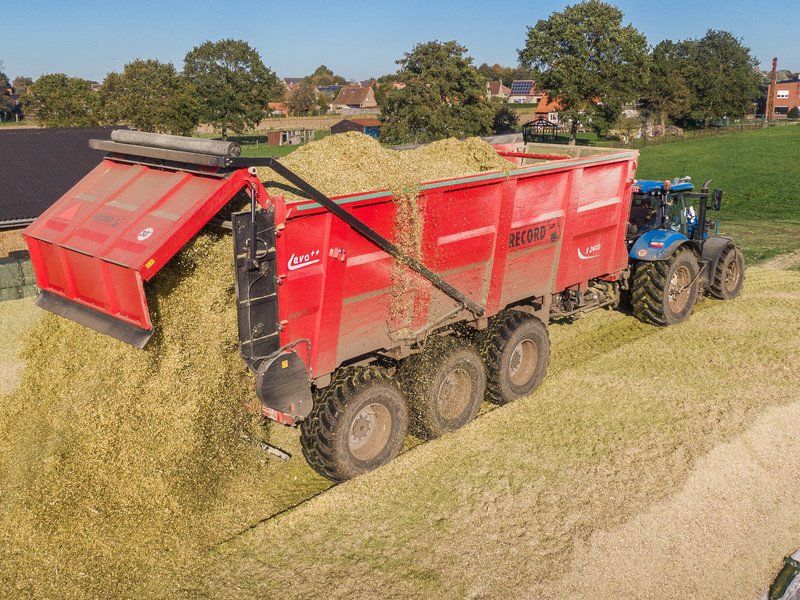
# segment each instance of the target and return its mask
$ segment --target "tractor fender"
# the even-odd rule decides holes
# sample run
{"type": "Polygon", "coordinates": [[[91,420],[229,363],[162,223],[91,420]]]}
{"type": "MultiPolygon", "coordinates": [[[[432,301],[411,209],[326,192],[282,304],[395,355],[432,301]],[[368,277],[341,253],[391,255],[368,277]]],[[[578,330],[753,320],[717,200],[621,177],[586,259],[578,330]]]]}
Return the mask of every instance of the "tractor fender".
{"type": "Polygon", "coordinates": [[[631,248],[629,255],[632,260],[640,261],[653,262],[667,260],[675,251],[679,247],[686,245],[690,246],[695,253],[700,257],[700,251],[696,242],[688,238],[682,233],[670,230],[657,229],[648,231],[639,237],[631,248]],[[656,247],[652,246],[656,243],[656,247]]]}
{"type": "Polygon", "coordinates": [[[735,242],[732,238],[721,236],[715,236],[705,239],[702,245],[702,259],[705,267],[704,279],[710,280],[713,275],[716,271],[717,263],[726,249],[731,246],[735,246],[735,242]]]}

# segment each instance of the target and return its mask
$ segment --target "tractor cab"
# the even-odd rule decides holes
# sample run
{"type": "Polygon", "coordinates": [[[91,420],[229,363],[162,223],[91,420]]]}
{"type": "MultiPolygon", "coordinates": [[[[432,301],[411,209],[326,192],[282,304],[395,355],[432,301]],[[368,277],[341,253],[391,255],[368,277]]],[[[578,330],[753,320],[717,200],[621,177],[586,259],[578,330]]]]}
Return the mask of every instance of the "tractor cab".
{"type": "Polygon", "coordinates": [[[628,233],[629,237],[635,237],[647,231],[658,229],[675,231],[683,234],[688,238],[692,238],[697,224],[697,212],[693,205],[687,205],[687,194],[695,188],[688,177],[671,181],[643,180],[637,180],[634,185],[628,233]]]}

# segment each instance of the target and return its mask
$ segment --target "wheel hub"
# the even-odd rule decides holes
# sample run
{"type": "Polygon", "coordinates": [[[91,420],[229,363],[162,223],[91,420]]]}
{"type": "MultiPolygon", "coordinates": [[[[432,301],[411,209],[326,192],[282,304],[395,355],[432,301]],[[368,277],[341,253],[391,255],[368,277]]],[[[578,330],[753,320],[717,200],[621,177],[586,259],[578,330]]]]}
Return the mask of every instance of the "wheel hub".
{"type": "Polygon", "coordinates": [[[690,295],[692,278],[689,269],[685,266],[680,266],[674,273],[670,281],[668,293],[668,300],[670,308],[674,313],[681,312],[686,306],[690,295]]]}
{"type": "Polygon", "coordinates": [[[522,340],[513,349],[509,362],[509,377],[512,383],[517,386],[523,386],[529,381],[536,369],[538,358],[537,350],[535,344],[530,340],[522,340]]]}
{"type": "Polygon", "coordinates": [[[390,411],[381,403],[372,403],[361,409],[354,417],[348,437],[348,445],[353,456],[358,460],[367,461],[372,459],[384,449],[390,437],[392,421],[390,411]]]}
{"type": "Polygon", "coordinates": [[[455,419],[462,414],[470,402],[472,391],[472,379],[467,371],[462,368],[457,368],[450,371],[443,379],[437,394],[437,406],[440,414],[444,419],[449,420],[455,419]]]}
{"type": "Polygon", "coordinates": [[[735,289],[738,283],[740,275],[739,266],[735,256],[726,266],[725,279],[724,283],[727,290],[731,291],[735,289]]]}

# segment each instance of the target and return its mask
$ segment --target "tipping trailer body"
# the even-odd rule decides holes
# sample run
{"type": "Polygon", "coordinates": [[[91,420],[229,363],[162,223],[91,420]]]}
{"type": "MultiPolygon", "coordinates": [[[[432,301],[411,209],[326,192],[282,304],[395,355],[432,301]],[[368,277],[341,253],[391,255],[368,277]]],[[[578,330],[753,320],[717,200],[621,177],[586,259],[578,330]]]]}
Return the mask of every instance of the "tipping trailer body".
{"type": "MultiPolygon", "coordinates": [[[[420,261],[485,309],[485,318],[526,299],[540,298],[547,307],[550,295],[604,276],[613,280],[628,266],[625,233],[637,156],[636,151],[615,151],[579,158],[563,158],[514,169],[507,174],[491,173],[425,184],[415,202],[420,213],[420,261]]],[[[416,332],[424,332],[434,324],[476,318],[465,309],[453,314],[456,304],[419,275],[409,272],[410,285],[397,284],[396,261],[314,201],[288,202],[283,197],[270,197],[280,234],[277,238],[276,272],[282,284],[277,288],[281,347],[304,338],[311,342],[297,350],[303,354],[313,378],[332,373],[341,364],[378,350],[392,350],[416,332]]],[[[397,204],[387,191],[336,198],[337,203],[390,240],[394,239],[397,204]]]]}
{"type": "MultiPolygon", "coordinates": [[[[111,153],[24,232],[41,292],[40,306],[141,347],[153,332],[143,285],[242,189],[250,191],[253,210],[235,215],[233,221],[240,342],[243,356],[257,376],[257,388],[270,416],[291,423],[308,415],[311,402],[295,395],[299,384],[308,396],[311,382],[321,387],[337,368],[381,354],[401,358],[429,334],[462,320],[477,326],[508,306],[532,302],[546,324],[552,295],[571,289],[585,293],[590,280],[616,281],[629,264],[625,236],[637,157],[637,151],[499,144],[494,148],[516,165],[508,172],[487,173],[424,184],[414,204],[419,212],[419,262],[435,273],[434,278],[420,275],[399,261],[316,200],[293,201],[269,195],[255,174],[244,168],[247,160],[184,153],[195,141],[178,142],[178,150],[104,143],[97,146],[111,153]],[[469,301],[459,303],[432,283],[436,274],[469,301]],[[258,240],[256,262],[251,253],[250,237],[258,240]]],[[[398,204],[387,190],[336,197],[334,203],[372,230],[403,248],[409,245],[395,238],[398,204]]]]}

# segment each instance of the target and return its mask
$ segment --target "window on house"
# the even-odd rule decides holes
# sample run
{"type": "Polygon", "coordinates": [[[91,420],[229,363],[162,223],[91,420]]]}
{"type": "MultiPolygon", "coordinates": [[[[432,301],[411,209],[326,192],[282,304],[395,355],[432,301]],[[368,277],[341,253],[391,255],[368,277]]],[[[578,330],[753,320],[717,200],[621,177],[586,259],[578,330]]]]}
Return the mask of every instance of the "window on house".
{"type": "Polygon", "coordinates": [[[776,98],[781,99],[787,99],[789,96],[789,91],[787,90],[777,90],[776,98]]]}

